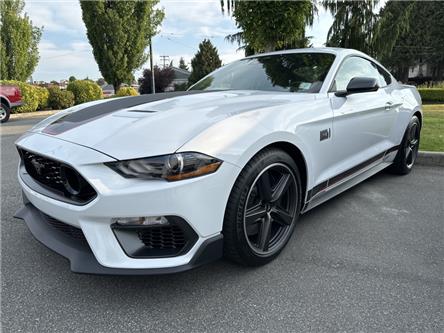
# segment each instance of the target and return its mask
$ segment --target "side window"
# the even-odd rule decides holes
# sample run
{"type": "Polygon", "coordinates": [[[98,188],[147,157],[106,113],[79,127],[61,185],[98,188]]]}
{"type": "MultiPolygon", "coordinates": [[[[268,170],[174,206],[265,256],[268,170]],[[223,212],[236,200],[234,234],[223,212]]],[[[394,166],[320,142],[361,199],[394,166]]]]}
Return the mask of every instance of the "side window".
{"type": "Polygon", "coordinates": [[[338,71],[335,78],[333,87],[332,91],[344,91],[352,78],[357,77],[369,77],[374,78],[377,80],[380,87],[383,87],[387,85],[383,77],[378,70],[375,64],[363,58],[359,57],[350,57],[345,59],[338,71]]]}
{"type": "Polygon", "coordinates": [[[375,65],[380,75],[380,87],[384,87],[391,84],[392,80],[391,75],[386,71],[384,69],[377,65],[375,65]]]}

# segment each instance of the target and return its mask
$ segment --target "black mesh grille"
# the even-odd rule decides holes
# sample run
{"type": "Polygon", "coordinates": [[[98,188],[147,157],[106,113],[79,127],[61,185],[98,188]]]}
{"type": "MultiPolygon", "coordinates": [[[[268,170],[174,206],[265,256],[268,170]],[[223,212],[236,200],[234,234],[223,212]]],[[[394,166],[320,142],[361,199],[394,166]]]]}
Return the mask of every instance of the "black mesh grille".
{"type": "Polygon", "coordinates": [[[166,226],[153,227],[147,228],[138,232],[139,239],[144,243],[147,248],[152,249],[174,249],[180,252],[185,245],[187,241],[184,232],[178,226],[174,225],[166,226]]]}
{"type": "Polygon", "coordinates": [[[76,240],[78,240],[83,242],[87,242],[85,237],[81,229],[75,227],[68,224],[62,222],[52,217],[42,213],[45,218],[46,222],[52,226],[59,231],[76,240]]]}
{"type": "Polygon", "coordinates": [[[168,224],[147,226],[139,225],[135,226],[127,225],[121,225],[114,223],[111,227],[124,252],[129,256],[135,258],[162,258],[182,255],[191,249],[198,239],[198,235],[196,233],[186,221],[179,217],[175,216],[164,216],[168,220],[168,224]]]}
{"type": "Polygon", "coordinates": [[[65,197],[80,203],[85,203],[91,200],[96,196],[96,192],[86,180],[75,170],[69,166],[57,161],[45,157],[22,149],[18,149],[27,173],[36,181],[45,187],[61,196],[65,197]]]}

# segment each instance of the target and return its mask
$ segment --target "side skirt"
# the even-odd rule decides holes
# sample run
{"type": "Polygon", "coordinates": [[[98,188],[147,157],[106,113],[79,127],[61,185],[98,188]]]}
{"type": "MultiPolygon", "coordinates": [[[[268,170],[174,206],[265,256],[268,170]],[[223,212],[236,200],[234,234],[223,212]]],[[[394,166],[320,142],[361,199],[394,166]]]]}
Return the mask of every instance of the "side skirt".
{"type": "Polygon", "coordinates": [[[336,176],[319,184],[310,190],[308,192],[306,202],[301,213],[304,213],[319,205],[370,177],[392,164],[394,158],[400,146],[396,146],[336,176]]]}

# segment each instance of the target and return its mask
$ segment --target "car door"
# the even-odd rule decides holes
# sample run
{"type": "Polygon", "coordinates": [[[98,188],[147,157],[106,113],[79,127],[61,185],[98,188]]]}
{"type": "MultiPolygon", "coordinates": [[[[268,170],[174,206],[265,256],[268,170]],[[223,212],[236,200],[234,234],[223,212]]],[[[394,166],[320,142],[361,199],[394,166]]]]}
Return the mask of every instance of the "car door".
{"type": "Polygon", "coordinates": [[[350,56],[343,61],[336,74],[329,95],[330,101],[333,112],[332,145],[334,152],[334,159],[329,172],[333,177],[374,158],[391,147],[390,137],[396,118],[396,106],[387,85],[387,80],[376,64],[364,58],[357,56],[350,56]],[[377,79],[380,88],[376,91],[356,93],[342,97],[334,95],[338,91],[345,91],[349,81],[355,77],[369,77],[377,79]]]}

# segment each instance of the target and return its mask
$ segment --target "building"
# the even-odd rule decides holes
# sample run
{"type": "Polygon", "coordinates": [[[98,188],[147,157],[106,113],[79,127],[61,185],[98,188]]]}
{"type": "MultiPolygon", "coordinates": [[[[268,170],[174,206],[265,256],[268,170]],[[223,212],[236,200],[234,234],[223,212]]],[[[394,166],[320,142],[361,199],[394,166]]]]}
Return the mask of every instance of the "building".
{"type": "Polygon", "coordinates": [[[175,90],[175,85],[185,84],[188,83],[188,79],[191,74],[191,72],[177,67],[172,66],[171,69],[173,70],[174,74],[174,78],[171,84],[166,88],[165,89],[166,92],[175,90]]]}

